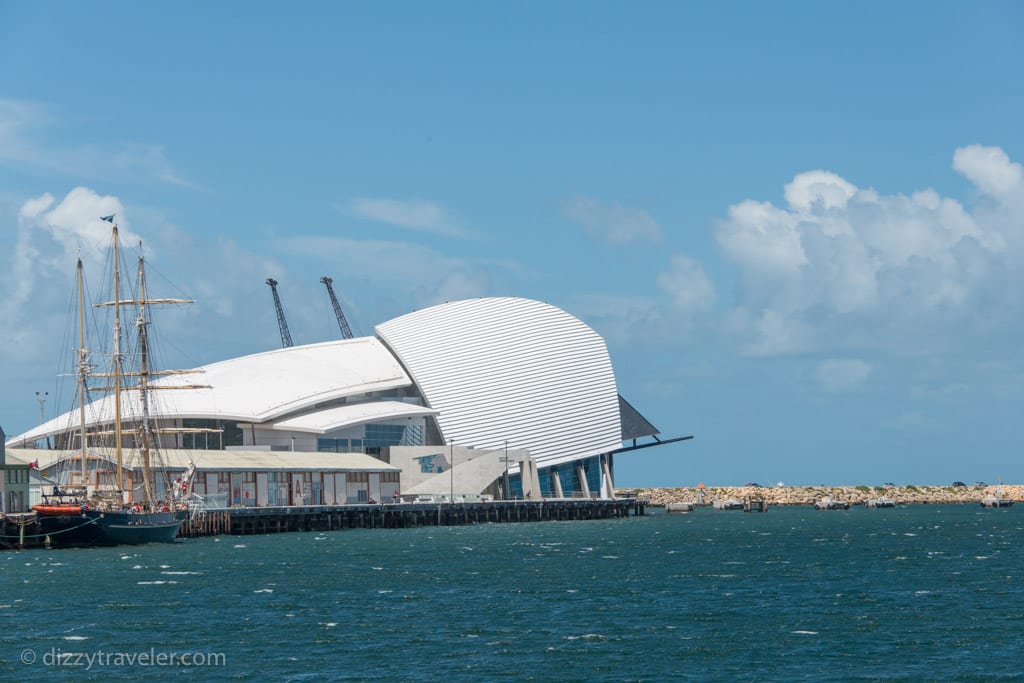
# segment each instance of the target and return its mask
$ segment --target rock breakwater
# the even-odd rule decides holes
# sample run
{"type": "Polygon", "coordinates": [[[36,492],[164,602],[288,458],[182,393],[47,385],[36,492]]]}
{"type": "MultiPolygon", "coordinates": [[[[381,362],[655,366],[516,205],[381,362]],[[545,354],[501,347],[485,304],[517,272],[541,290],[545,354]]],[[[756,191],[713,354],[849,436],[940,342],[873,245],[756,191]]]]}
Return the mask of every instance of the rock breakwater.
{"type": "MultiPolygon", "coordinates": [[[[823,497],[830,496],[834,499],[846,501],[853,505],[863,505],[873,498],[887,497],[899,504],[943,504],[966,503],[980,504],[981,499],[988,495],[997,495],[997,485],[955,486],[916,485],[896,486],[861,486],[781,486],[765,487],[743,486],[712,486],[703,488],[703,502],[709,505],[715,500],[765,500],[770,505],[812,505],[823,497]]],[[[649,502],[653,506],[662,506],[670,503],[699,502],[701,498],[701,489],[697,487],[616,489],[619,495],[634,495],[649,502]]],[[[1024,501],[1024,485],[1003,485],[1001,496],[1017,502],[1024,501]]]]}

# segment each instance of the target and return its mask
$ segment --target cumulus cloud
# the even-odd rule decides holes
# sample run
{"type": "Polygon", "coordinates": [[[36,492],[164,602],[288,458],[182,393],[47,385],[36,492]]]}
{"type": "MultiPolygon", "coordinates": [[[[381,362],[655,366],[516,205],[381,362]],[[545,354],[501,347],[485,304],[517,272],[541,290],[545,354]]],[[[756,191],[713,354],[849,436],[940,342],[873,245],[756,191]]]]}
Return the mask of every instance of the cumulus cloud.
{"type": "Polygon", "coordinates": [[[817,369],[816,376],[821,385],[826,391],[833,392],[847,391],[862,385],[872,372],[872,366],[867,362],[856,359],[829,359],[820,363],[817,369]]]}
{"type": "Polygon", "coordinates": [[[980,145],[972,145],[955,150],[953,167],[976,185],[982,193],[998,198],[1010,197],[1019,200],[1024,192],[1024,171],[1020,163],[1011,162],[1007,154],[999,147],[987,147],[980,145]]]}
{"type": "MultiPolygon", "coordinates": [[[[123,213],[123,206],[117,197],[100,195],[88,188],[79,187],[72,190],[59,202],[49,193],[25,201],[18,214],[18,234],[9,267],[8,295],[3,301],[5,320],[17,320],[23,315],[25,306],[33,296],[38,282],[52,279],[65,280],[69,278],[76,258],[80,256],[86,265],[98,269],[103,263],[104,253],[111,241],[110,224],[101,220],[100,216],[123,213]]],[[[121,237],[128,243],[138,242],[138,237],[128,230],[126,221],[121,220],[121,237]]]]}
{"type": "Polygon", "coordinates": [[[861,189],[833,172],[818,170],[800,173],[784,188],[785,205],[747,200],[730,207],[727,218],[716,227],[716,238],[723,255],[739,268],[740,280],[734,311],[730,315],[731,328],[742,338],[746,353],[769,354],[820,350],[838,346],[863,346],[915,332],[922,334],[981,315],[982,311],[1013,296],[1006,276],[1021,259],[1019,225],[1024,216],[1024,173],[1000,148],[973,146],[957,149],[952,166],[975,185],[984,205],[972,210],[930,188],[909,194],[882,195],[871,189],[861,189]]]}
{"type": "Polygon", "coordinates": [[[52,377],[55,361],[62,354],[61,339],[75,295],[74,268],[76,258],[82,257],[88,301],[109,297],[101,277],[109,271],[108,250],[111,240],[111,225],[98,217],[117,213],[126,287],[135,277],[135,256],[143,235],[132,228],[130,217],[146,229],[144,244],[150,290],[154,295],[197,299],[195,306],[165,307],[155,318],[154,325],[169,325],[173,333],[162,335],[164,351],[193,358],[161,363],[171,368],[219,359],[227,354],[222,344],[225,330],[231,330],[235,346],[261,351],[274,343],[274,320],[263,278],[284,270],[277,262],[231,241],[195,239],[155,211],[137,207],[126,208],[118,197],[100,194],[89,188],[78,186],[59,199],[48,193],[23,201],[18,212],[17,235],[10,252],[0,255],[0,321],[0,343],[11,362],[17,360],[22,367],[33,366],[33,376],[52,377]],[[190,351],[174,346],[182,330],[188,330],[190,351]]]}
{"type": "Polygon", "coordinates": [[[564,216],[570,220],[582,226],[593,236],[612,245],[623,245],[635,242],[660,242],[662,238],[661,230],[656,220],[645,211],[617,204],[604,204],[592,198],[580,196],[563,203],[561,209],[564,216]]]}
{"type": "Polygon", "coordinates": [[[715,298],[714,287],[699,262],[683,254],[676,254],[671,257],[670,269],[659,274],[657,278],[658,285],[669,294],[675,307],[685,313],[693,313],[710,310],[715,298]]]}
{"type": "MultiPolygon", "coordinates": [[[[40,354],[52,352],[51,338],[62,328],[66,299],[72,292],[75,260],[80,257],[88,275],[100,272],[105,262],[105,250],[110,244],[110,224],[100,220],[100,216],[124,212],[123,206],[117,197],[98,194],[89,188],[77,187],[59,201],[50,192],[24,201],[18,213],[17,234],[13,248],[5,257],[2,279],[5,296],[0,301],[0,317],[5,323],[0,329],[0,343],[10,356],[19,360],[39,359],[40,354]]],[[[127,221],[119,221],[124,226],[120,234],[129,243],[138,242],[138,237],[129,230],[127,221]]]]}
{"type": "Polygon", "coordinates": [[[356,198],[351,200],[344,210],[355,216],[412,230],[421,231],[448,237],[465,237],[471,234],[464,230],[442,205],[432,201],[377,198],[356,198]]]}

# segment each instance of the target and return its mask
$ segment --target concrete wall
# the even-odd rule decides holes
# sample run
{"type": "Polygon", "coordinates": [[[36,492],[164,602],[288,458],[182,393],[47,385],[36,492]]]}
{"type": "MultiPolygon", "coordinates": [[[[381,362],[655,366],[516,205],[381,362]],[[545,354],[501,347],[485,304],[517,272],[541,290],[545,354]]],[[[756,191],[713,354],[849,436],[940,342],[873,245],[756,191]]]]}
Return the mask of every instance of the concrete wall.
{"type": "Polygon", "coordinates": [[[317,452],[317,435],[298,432],[287,432],[258,426],[254,429],[246,426],[243,430],[243,446],[257,445],[264,446],[268,445],[275,449],[292,450],[294,437],[294,451],[317,452]],[[252,444],[253,430],[255,433],[256,443],[252,444]]]}
{"type": "MultiPolygon", "coordinates": [[[[402,492],[407,495],[419,494],[430,495],[450,495],[453,488],[455,495],[477,495],[488,491],[497,480],[503,477],[506,468],[504,449],[487,450],[456,446],[452,448],[441,446],[393,446],[388,449],[388,457],[390,464],[401,468],[402,492]],[[454,468],[450,466],[453,458],[454,468]]],[[[521,449],[510,449],[507,454],[513,468],[516,462],[529,459],[528,451],[521,449]]]]}
{"type": "MultiPolygon", "coordinates": [[[[276,430],[267,425],[243,426],[243,446],[271,446],[274,450],[281,449],[288,450],[292,449],[294,437],[294,451],[314,452],[318,451],[318,439],[322,438],[337,439],[365,439],[365,425],[361,424],[320,435],[303,432],[276,430]],[[255,445],[252,441],[255,436],[255,445]]],[[[425,420],[417,418],[402,421],[402,426],[416,426],[425,431],[425,420]]]]}

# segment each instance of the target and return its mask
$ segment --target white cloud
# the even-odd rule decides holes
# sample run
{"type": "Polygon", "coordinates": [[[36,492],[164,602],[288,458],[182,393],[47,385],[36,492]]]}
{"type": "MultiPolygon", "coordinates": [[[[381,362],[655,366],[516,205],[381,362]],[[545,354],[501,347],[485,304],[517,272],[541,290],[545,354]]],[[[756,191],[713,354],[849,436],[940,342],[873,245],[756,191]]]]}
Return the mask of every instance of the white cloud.
{"type": "Polygon", "coordinates": [[[662,307],[656,299],[647,297],[600,294],[575,295],[564,308],[585,321],[595,329],[612,345],[628,345],[635,348],[649,344],[655,346],[675,345],[678,341],[680,324],[674,317],[667,321],[662,307]]]}
{"type": "Polygon", "coordinates": [[[799,222],[796,214],[773,206],[768,202],[761,203],[748,200],[729,208],[729,220],[721,224],[717,231],[717,240],[727,256],[750,274],[764,273],[773,276],[794,276],[807,261],[797,228],[799,222]]]}
{"type": "Polygon", "coordinates": [[[360,282],[362,288],[371,289],[379,293],[392,292],[401,299],[402,313],[407,312],[410,296],[417,308],[458,299],[487,295],[493,289],[492,272],[522,270],[515,262],[460,259],[422,245],[408,242],[377,240],[358,240],[329,237],[296,237],[279,240],[274,249],[280,253],[300,256],[322,262],[335,270],[332,276],[360,282]]]}
{"type": "Polygon", "coordinates": [[[1010,274],[1024,257],[1020,226],[1024,216],[1024,183],[1020,164],[1013,163],[1001,149],[972,146],[956,150],[953,167],[974,183],[988,202],[972,210],[930,189],[909,194],[882,195],[872,189],[860,189],[834,173],[818,170],[799,174],[784,187],[785,206],[747,200],[730,207],[727,218],[718,225],[715,235],[724,256],[739,268],[740,281],[730,325],[748,354],[788,353],[911,342],[915,339],[932,338],[985,315],[1001,317],[1015,298],[1016,283],[1010,274]]]}
{"type": "Polygon", "coordinates": [[[173,167],[161,145],[120,141],[101,144],[85,144],[74,147],[62,147],[47,143],[45,131],[59,122],[48,108],[37,102],[0,98],[0,163],[20,168],[37,169],[68,174],[83,179],[151,179],[193,189],[202,189],[173,167]]]}
{"type": "MultiPolygon", "coordinates": [[[[59,202],[49,193],[25,201],[18,214],[18,235],[9,266],[7,294],[2,303],[4,318],[11,325],[23,322],[28,314],[26,307],[35,298],[39,282],[57,283],[70,280],[76,258],[80,256],[87,267],[97,271],[103,265],[104,251],[109,247],[111,240],[110,224],[100,220],[100,216],[123,213],[123,206],[117,197],[99,195],[90,189],[79,187],[72,190],[59,202]]],[[[138,237],[129,231],[125,221],[118,221],[122,224],[121,237],[129,244],[139,241],[138,237]]],[[[32,306],[36,310],[42,307],[32,306]]]]}
{"type": "Polygon", "coordinates": [[[658,274],[657,280],[658,285],[669,294],[675,307],[680,311],[690,314],[710,310],[715,298],[714,288],[699,262],[682,254],[676,254],[671,257],[671,266],[669,270],[658,274]]]}
{"type": "MultiPolygon", "coordinates": [[[[44,364],[40,376],[51,376],[69,302],[73,300],[75,263],[77,258],[82,258],[87,284],[101,272],[105,264],[105,251],[111,240],[110,224],[100,220],[100,216],[124,212],[118,197],[99,195],[89,188],[77,187],[59,201],[49,193],[23,201],[18,213],[16,238],[10,252],[5,255],[1,274],[4,296],[0,301],[0,318],[5,322],[0,328],[0,343],[9,359],[27,367],[34,363],[44,364]]],[[[130,244],[138,240],[122,219],[122,237],[130,244]]]]}
{"type": "Polygon", "coordinates": [[[753,312],[741,306],[735,308],[726,315],[726,329],[741,339],[741,352],[745,355],[758,357],[797,354],[811,351],[816,345],[816,335],[812,327],[798,319],[789,319],[773,309],[765,309],[753,312]]]}
{"type": "Polygon", "coordinates": [[[406,200],[375,198],[354,198],[349,204],[347,211],[355,216],[408,229],[426,232],[448,237],[465,237],[471,234],[459,226],[456,220],[438,203],[424,200],[406,200]]]}
{"type": "Polygon", "coordinates": [[[1024,192],[1024,171],[1020,163],[1011,162],[1007,154],[1001,148],[972,145],[955,150],[953,168],[970,180],[984,193],[992,197],[999,198],[1012,197],[1019,200],[1024,192]]]}
{"type": "Polygon", "coordinates": [[[816,376],[825,391],[833,392],[848,391],[862,385],[872,372],[872,366],[867,362],[856,359],[830,359],[820,363],[817,369],[816,376]]]}
{"type": "Polygon", "coordinates": [[[570,220],[582,226],[593,236],[612,245],[624,245],[633,242],[660,242],[662,238],[661,230],[656,220],[646,211],[617,204],[603,204],[592,198],[580,196],[563,203],[561,207],[563,215],[570,220]]]}
{"type": "Polygon", "coordinates": [[[792,182],[786,185],[784,195],[788,204],[794,209],[799,211],[808,212],[819,206],[826,210],[844,207],[850,198],[854,196],[857,190],[854,186],[834,173],[822,170],[817,170],[802,173],[796,176],[792,182]]]}

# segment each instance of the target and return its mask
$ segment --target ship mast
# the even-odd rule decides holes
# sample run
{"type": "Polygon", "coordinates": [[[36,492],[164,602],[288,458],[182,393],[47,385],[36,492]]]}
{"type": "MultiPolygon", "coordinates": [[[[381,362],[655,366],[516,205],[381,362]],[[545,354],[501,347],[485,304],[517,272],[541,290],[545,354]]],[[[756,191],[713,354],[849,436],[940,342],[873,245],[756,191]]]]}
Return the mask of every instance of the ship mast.
{"type": "MultiPolygon", "coordinates": [[[[192,303],[192,299],[149,299],[146,292],[144,259],[140,254],[138,273],[139,298],[122,300],[120,290],[120,269],[118,227],[113,224],[113,281],[114,297],[113,301],[95,304],[100,307],[112,306],[114,310],[114,344],[112,373],[92,373],[92,376],[113,376],[114,431],[118,489],[122,496],[122,502],[131,502],[130,490],[126,496],[122,447],[123,434],[121,396],[125,377],[136,377],[142,413],[138,431],[138,447],[142,462],[143,485],[147,507],[152,511],[156,506],[155,488],[152,473],[153,433],[192,432],[221,432],[215,429],[154,429],[151,423],[151,410],[149,392],[158,389],[190,389],[209,388],[208,385],[187,384],[167,385],[150,385],[150,378],[178,374],[195,374],[199,370],[175,370],[155,371],[150,368],[150,346],[148,336],[148,306],[156,304],[175,304],[192,303]],[[132,305],[138,305],[137,331],[140,365],[138,371],[125,371],[122,365],[120,308],[132,305]]],[[[113,223],[113,216],[104,219],[113,223]]],[[[109,434],[109,432],[95,432],[95,434],[109,434]]]]}
{"type": "Polygon", "coordinates": [[[117,486],[123,500],[124,485],[122,447],[121,400],[121,386],[122,382],[121,367],[120,283],[119,264],[118,229],[115,223],[112,228],[113,236],[113,285],[114,331],[114,355],[113,360],[114,392],[113,397],[115,414],[114,419],[114,428],[117,486]]]}
{"type": "Polygon", "coordinates": [[[87,350],[85,346],[84,319],[84,290],[82,261],[79,257],[76,265],[79,324],[78,378],[79,428],[82,485],[88,488],[86,426],[85,404],[87,388],[87,377],[89,369],[87,361],[87,350]]]}
{"type": "Polygon", "coordinates": [[[140,253],[138,265],[139,296],[138,303],[139,309],[136,323],[140,356],[138,387],[142,410],[142,421],[139,428],[140,434],[140,453],[142,457],[144,489],[148,506],[153,510],[155,499],[152,482],[150,455],[150,442],[151,434],[148,390],[149,368],[149,351],[147,331],[146,308],[147,301],[145,280],[144,259],[140,253]]]}

